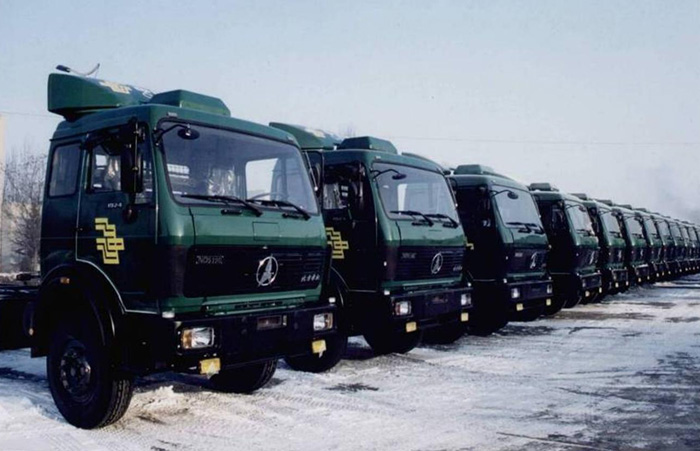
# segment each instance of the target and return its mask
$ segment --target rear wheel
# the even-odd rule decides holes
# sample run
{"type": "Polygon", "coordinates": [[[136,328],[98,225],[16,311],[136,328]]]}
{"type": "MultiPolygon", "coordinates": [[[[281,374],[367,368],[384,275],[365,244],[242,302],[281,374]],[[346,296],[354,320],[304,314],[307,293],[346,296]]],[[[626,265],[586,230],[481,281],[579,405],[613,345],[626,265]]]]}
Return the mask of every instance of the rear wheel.
{"type": "Polygon", "coordinates": [[[453,343],[463,336],[466,332],[466,326],[462,323],[452,323],[428,329],[424,332],[423,341],[430,344],[449,344],[453,343]]]}
{"type": "Polygon", "coordinates": [[[211,378],[212,387],[219,391],[229,393],[241,393],[246,394],[251,393],[267,384],[273,376],[277,367],[277,360],[271,360],[263,363],[250,365],[244,367],[226,370],[222,371],[211,378]]]}
{"type": "Polygon", "coordinates": [[[289,357],[285,357],[285,361],[289,366],[295,370],[316,373],[324,372],[334,367],[342,358],[347,348],[348,337],[343,333],[339,333],[329,338],[326,338],[326,350],[321,354],[310,354],[299,356],[289,357]]]}
{"type": "Polygon", "coordinates": [[[423,335],[422,331],[415,331],[410,333],[381,330],[369,332],[364,334],[365,339],[372,348],[375,354],[380,355],[392,353],[407,353],[416,347],[420,342],[423,335]]]}
{"type": "Polygon", "coordinates": [[[69,423],[79,428],[88,429],[104,427],[119,420],[127,410],[133,393],[133,376],[114,370],[110,358],[111,352],[102,342],[98,329],[97,320],[92,314],[75,312],[64,316],[52,330],[50,347],[47,359],[47,374],[51,393],[59,411],[69,423]]]}

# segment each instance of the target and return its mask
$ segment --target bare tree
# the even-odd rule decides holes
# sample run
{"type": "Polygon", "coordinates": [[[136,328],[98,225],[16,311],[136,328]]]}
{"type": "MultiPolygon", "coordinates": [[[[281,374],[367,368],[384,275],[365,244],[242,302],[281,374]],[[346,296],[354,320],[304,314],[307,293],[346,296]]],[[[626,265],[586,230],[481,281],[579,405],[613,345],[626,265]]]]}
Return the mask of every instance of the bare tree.
{"type": "Polygon", "coordinates": [[[46,157],[31,150],[31,146],[25,144],[21,150],[12,152],[7,158],[6,164],[1,169],[4,174],[3,211],[3,222],[2,226],[9,234],[9,241],[12,247],[13,261],[16,270],[33,272],[39,269],[39,250],[41,230],[41,217],[46,157]]]}

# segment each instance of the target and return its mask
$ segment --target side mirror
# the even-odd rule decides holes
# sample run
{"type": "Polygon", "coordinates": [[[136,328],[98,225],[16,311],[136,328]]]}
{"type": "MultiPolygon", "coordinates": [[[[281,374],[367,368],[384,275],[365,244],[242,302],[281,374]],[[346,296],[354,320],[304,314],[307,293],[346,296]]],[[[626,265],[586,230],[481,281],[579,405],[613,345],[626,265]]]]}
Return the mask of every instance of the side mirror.
{"type": "Polygon", "coordinates": [[[133,144],[127,144],[123,149],[121,155],[121,190],[126,193],[131,194],[139,193],[143,191],[143,159],[139,147],[133,144]]]}

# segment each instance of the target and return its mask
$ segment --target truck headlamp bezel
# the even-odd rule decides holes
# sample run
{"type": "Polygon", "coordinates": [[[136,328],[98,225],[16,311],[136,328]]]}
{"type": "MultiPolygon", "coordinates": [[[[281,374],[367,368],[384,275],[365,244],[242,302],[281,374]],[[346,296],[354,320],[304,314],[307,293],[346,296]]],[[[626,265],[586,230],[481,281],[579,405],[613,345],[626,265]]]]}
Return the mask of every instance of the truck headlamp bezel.
{"type": "Polygon", "coordinates": [[[412,312],[412,305],[410,301],[406,300],[400,301],[394,301],[393,312],[395,316],[409,316],[412,312]]]}
{"type": "Polygon", "coordinates": [[[323,313],[315,314],[313,318],[313,330],[316,332],[326,331],[332,329],[334,324],[334,318],[332,312],[323,313]]]}
{"type": "Polygon", "coordinates": [[[216,343],[216,333],[214,327],[204,327],[199,326],[195,327],[185,327],[180,330],[180,345],[183,350],[196,350],[214,347],[216,343]]]}

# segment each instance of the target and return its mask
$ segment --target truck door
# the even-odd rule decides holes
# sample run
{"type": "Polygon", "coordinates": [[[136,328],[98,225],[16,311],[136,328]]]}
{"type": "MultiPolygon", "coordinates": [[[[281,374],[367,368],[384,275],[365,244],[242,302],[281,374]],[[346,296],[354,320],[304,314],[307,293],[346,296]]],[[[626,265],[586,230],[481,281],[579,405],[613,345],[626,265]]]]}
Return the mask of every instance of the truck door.
{"type": "Polygon", "coordinates": [[[323,214],[329,243],[332,248],[333,268],[337,270],[352,289],[367,289],[373,287],[373,283],[378,279],[377,270],[372,264],[379,260],[376,255],[377,237],[373,213],[372,198],[364,168],[360,163],[331,164],[324,167],[323,196],[323,214]]]}
{"type": "Polygon", "coordinates": [[[77,258],[89,262],[102,270],[121,293],[125,308],[129,310],[156,311],[155,303],[148,300],[153,298],[149,288],[153,285],[155,241],[155,207],[152,159],[147,145],[139,144],[140,156],[143,175],[143,190],[135,195],[124,193],[121,186],[121,152],[131,151],[131,145],[117,139],[106,139],[88,148],[85,183],[82,184],[78,220],[77,258]]]}

